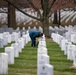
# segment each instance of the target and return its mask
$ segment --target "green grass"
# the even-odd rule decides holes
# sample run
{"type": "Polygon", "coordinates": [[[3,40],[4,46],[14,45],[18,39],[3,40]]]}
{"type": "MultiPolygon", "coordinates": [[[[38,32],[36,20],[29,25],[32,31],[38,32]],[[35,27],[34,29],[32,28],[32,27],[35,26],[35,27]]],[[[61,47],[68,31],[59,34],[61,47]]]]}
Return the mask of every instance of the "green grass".
{"type": "MultiPolygon", "coordinates": [[[[37,47],[35,48],[30,47],[30,42],[29,42],[22,51],[19,55],[19,57],[17,58],[15,58],[15,64],[11,65],[9,65],[8,70],[8,75],[37,75],[37,47]]],[[[57,44],[50,39],[48,40],[46,40],[48,50],[48,54],[50,57],[50,65],[51,63],[54,67],[54,75],[76,75],[76,70],[73,70],[69,69],[73,62],[66,59],[68,58],[64,55],[63,51],[61,51],[59,46],[57,45],[59,44],[57,44]]]]}
{"type": "Polygon", "coordinates": [[[36,75],[37,67],[37,48],[32,48],[30,47],[30,43],[28,43],[19,55],[19,57],[17,58],[15,58],[15,64],[13,65],[9,65],[9,74],[7,75],[36,75]]]}
{"type": "Polygon", "coordinates": [[[9,43],[5,46],[2,48],[0,48],[0,53],[3,52],[4,52],[5,48],[5,47],[10,46],[12,46],[10,45],[15,42],[13,42],[11,43],[9,43]]]}
{"type": "Polygon", "coordinates": [[[63,51],[61,51],[60,47],[57,45],[59,44],[57,44],[51,40],[47,42],[48,54],[50,57],[50,65],[51,63],[54,67],[54,75],[76,75],[76,70],[74,70],[70,69],[70,65],[71,67],[73,62],[66,59],[68,58],[65,56],[63,51]]]}

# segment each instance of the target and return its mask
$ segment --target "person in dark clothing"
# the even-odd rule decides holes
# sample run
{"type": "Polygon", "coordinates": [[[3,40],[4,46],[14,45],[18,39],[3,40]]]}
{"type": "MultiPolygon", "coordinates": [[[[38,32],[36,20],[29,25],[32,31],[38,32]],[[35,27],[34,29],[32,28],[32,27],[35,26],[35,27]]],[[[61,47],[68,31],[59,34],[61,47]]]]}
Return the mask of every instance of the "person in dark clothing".
{"type": "Polygon", "coordinates": [[[36,38],[39,37],[44,36],[42,35],[44,34],[39,31],[35,29],[31,29],[30,31],[29,29],[29,35],[31,39],[32,43],[31,41],[31,47],[36,47],[36,38]]]}

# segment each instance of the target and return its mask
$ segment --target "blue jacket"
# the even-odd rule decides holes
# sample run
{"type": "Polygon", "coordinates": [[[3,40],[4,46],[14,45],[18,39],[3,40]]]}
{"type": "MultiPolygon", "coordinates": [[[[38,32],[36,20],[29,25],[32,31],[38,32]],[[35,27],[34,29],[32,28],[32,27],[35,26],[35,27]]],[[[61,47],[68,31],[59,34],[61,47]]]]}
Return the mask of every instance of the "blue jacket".
{"type": "Polygon", "coordinates": [[[35,29],[30,29],[29,32],[29,36],[33,39],[34,37],[34,39],[39,36],[40,33],[41,32],[35,29]]]}

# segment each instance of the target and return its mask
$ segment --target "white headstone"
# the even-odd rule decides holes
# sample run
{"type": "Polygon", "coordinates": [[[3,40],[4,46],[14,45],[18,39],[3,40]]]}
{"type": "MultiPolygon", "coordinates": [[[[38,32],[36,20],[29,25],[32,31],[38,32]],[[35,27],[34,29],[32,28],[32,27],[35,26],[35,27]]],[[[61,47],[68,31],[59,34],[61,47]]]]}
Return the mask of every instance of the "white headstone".
{"type": "Polygon", "coordinates": [[[67,55],[68,53],[68,46],[73,44],[70,42],[65,42],[65,46],[64,55],[67,55]]]}
{"type": "Polygon", "coordinates": [[[47,48],[45,47],[40,47],[42,48],[39,47],[37,51],[39,52],[37,52],[39,56],[40,55],[45,54],[47,55],[47,48]]]}
{"type": "Polygon", "coordinates": [[[67,56],[68,61],[69,60],[73,60],[73,56],[72,53],[73,49],[73,45],[71,44],[68,45],[67,56]]]}
{"type": "Polygon", "coordinates": [[[40,55],[38,57],[38,65],[42,65],[46,63],[49,64],[49,56],[44,54],[40,55]]]}
{"type": "Polygon", "coordinates": [[[17,43],[18,43],[19,47],[18,45],[19,49],[19,52],[22,52],[22,41],[18,39],[16,42],[17,43]]]}
{"type": "Polygon", "coordinates": [[[8,55],[8,64],[14,64],[14,48],[12,47],[5,47],[5,53],[9,54],[8,55]]]}
{"type": "Polygon", "coordinates": [[[73,65],[76,66],[76,46],[72,47],[74,48],[73,51],[73,65]]]}
{"type": "Polygon", "coordinates": [[[43,66],[39,66],[39,70],[37,71],[37,75],[54,75],[54,73],[53,69],[54,69],[52,65],[48,64],[44,64],[43,66]]]}
{"type": "Polygon", "coordinates": [[[4,46],[8,44],[8,36],[3,36],[3,42],[4,46]]]}
{"type": "Polygon", "coordinates": [[[1,75],[6,74],[4,75],[8,74],[8,54],[6,53],[0,53],[0,74],[3,74],[1,75]]]}
{"type": "Polygon", "coordinates": [[[19,57],[19,54],[18,45],[19,44],[15,43],[11,45],[14,49],[14,57],[19,57]]]}
{"type": "Polygon", "coordinates": [[[65,43],[69,42],[68,41],[68,40],[64,38],[65,39],[61,39],[61,41],[60,46],[62,51],[66,50],[65,49],[65,43]]]}
{"type": "Polygon", "coordinates": [[[11,36],[12,41],[17,41],[18,37],[18,33],[17,32],[13,32],[11,36]]]}
{"type": "Polygon", "coordinates": [[[22,36],[26,34],[25,32],[22,32],[22,36]]]}
{"type": "Polygon", "coordinates": [[[3,40],[4,39],[0,38],[0,48],[3,48],[4,47],[3,40]]]}
{"type": "Polygon", "coordinates": [[[34,29],[36,29],[35,25],[33,28],[34,29]]]}
{"type": "Polygon", "coordinates": [[[44,54],[41,55],[38,55],[37,59],[38,57],[37,63],[37,67],[38,75],[39,75],[39,74],[42,70],[39,69],[41,68],[45,65],[43,64],[49,64],[49,56],[44,54]]]}
{"type": "Polygon", "coordinates": [[[27,37],[27,35],[23,35],[22,38],[24,38],[24,45],[26,45],[27,37]]]}
{"type": "Polygon", "coordinates": [[[8,38],[8,43],[11,43],[11,35],[9,33],[8,38]]]}
{"type": "Polygon", "coordinates": [[[43,42],[39,42],[38,47],[38,48],[41,47],[46,47],[46,42],[45,41],[43,42]]]}
{"type": "Polygon", "coordinates": [[[0,38],[3,38],[3,33],[0,33],[0,38]]]}
{"type": "Polygon", "coordinates": [[[24,41],[25,43],[25,39],[23,37],[19,39],[22,43],[22,47],[23,49],[25,45],[24,41]]]}
{"type": "Polygon", "coordinates": [[[19,31],[20,29],[18,26],[16,30],[19,31]]]}

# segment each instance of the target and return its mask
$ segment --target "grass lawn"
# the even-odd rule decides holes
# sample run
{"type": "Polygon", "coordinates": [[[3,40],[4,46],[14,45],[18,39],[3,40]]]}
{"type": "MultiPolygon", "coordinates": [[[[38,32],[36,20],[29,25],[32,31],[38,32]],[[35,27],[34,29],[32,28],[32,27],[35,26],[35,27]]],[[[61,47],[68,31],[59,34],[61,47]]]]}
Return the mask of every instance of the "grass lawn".
{"type": "MultiPolygon", "coordinates": [[[[11,65],[9,65],[8,71],[8,75],[37,75],[37,47],[35,48],[30,47],[30,42],[29,42],[22,51],[19,55],[19,57],[17,58],[15,58],[15,64],[11,65]]],[[[64,54],[60,49],[58,45],[59,44],[57,44],[50,39],[47,39],[46,41],[48,50],[48,54],[50,57],[50,65],[51,63],[54,67],[54,75],[76,75],[76,70],[73,70],[69,69],[72,64],[72,61],[67,60],[66,56],[64,54]]],[[[3,53],[3,49],[0,49],[0,53],[2,51],[3,53]]]]}
{"type": "Polygon", "coordinates": [[[65,56],[63,51],[61,51],[60,47],[57,45],[59,44],[57,44],[51,40],[49,41],[47,41],[48,54],[50,57],[50,65],[51,63],[54,67],[54,75],[76,75],[76,70],[74,70],[70,69],[70,65],[71,67],[73,62],[66,59],[68,58],[65,56]]]}

